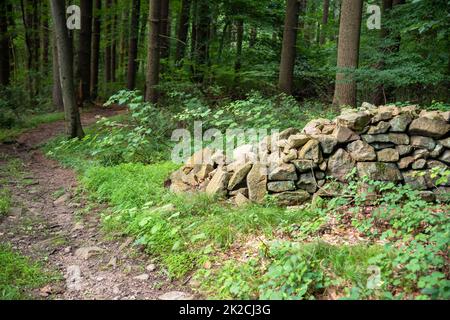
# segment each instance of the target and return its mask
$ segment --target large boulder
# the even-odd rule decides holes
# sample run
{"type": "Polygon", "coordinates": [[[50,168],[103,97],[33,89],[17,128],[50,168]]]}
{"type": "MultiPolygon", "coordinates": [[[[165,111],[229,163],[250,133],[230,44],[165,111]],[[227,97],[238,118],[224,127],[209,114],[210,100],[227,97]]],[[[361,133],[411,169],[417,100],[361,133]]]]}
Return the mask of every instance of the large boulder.
{"type": "Polygon", "coordinates": [[[412,122],[413,118],[410,114],[405,113],[399,115],[395,117],[389,122],[390,126],[390,131],[393,132],[405,132],[407,129],[408,125],[412,122]]]}
{"type": "Polygon", "coordinates": [[[291,191],[280,193],[273,195],[274,198],[278,204],[278,205],[283,206],[295,206],[300,205],[308,201],[311,197],[309,193],[307,191],[303,190],[298,190],[296,191],[291,191]]]}
{"type": "Polygon", "coordinates": [[[338,126],[345,127],[358,132],[363,130],[370,122],[372,117],[370,113],[366,112],[362,111],[364,112],[354,112],[348,113],[341,115],[336,118],[336,122],[338,126]]]}
{"type": "Polygon", "coordinates": [[[399,154],[397,150],[395,149],[384,149],[377,152],[377,160],[380,162],[397,162],[399,159],[399,154]]]}
{"type": "Polygon", "coordinates": [[[269,177],[268,177],[270,181],[282,181],[293,180],[297,180],[297,175],[294,164],[288,163],[283,163],[279,164],[270,164],[269,171],[269,177]]]}
{"type": "Polygon", "coordinates": [[[418,148],[422,148],[426,149],[430,151],[434,150],[436,143],[433,138],[421,136],[412,136],[410,139],[410,143],[412,147],[418,148]]]}
{"type": "Polygon", "coordinates": [[[264,201],[264,198],[267,193],[266,187],[267,185],[267,168],[260,163],[255,163],[250,171],[247,176],[247,186],[249,194],[249,200],[260,203],[264,201]]]}
{"type": "Polygon", "coordinates": [[[322,153],[320,147],[320,142],[316,140],[310,140],[304,145],[298,153],[298,158],[302,160],[311,160],[317,164],[323,161],[322,153]]]}
{"type": "Polygon", "coordinates": [[[292,191],[296,189],[296,187],[294,181],[275,181],[273,182],[269,182],[267,186],[268,191],[275,192],[280,193],[278,192],[292,191]]]}
{"type": "Polygon", "coordinates": [[[243,181],[252,167],[252,163],[246,163],[239,166],[238,166],[233,174],[230,179],[228,185],[228,190],[232,190],[243,181]]]}
{"type": "Polygon", "coordinates": [[[351,143],[347,146],[347,150],[350,154],[351,157],[356,161],[372,161],[376,160],[376,154],[374,148],[367,143],[361,140],[359,140],[351,143]]]}
{"type": "Polygon", "coordinates": [[[391,163],[377,162],[359,162],[357,165],[358,174],[360,178],[367,177],[371,180],[380,181],[387,181],[398,182],[403,179],[401,173],[396,164],[391,163]]]}
{"type": "Polygon", "coordinates": [[[339,144],[340,143],[347,143],[352,141],[359,140],[360,138],[358,134],[348,128],[340,126],[337,126],[334,130],[332,134],[332,136],[336,138],[339,144]]]}
{"type": "Polygon", "coordinates": [[[328,175],[334,177],[340,181],[344,182],[346,181],[346,177],[352,170],[355,166],[355,162],[352,158],[344,149],[340,148],[329,158],[327,171],[328,175]]]}
{"type": "Polygon", "coordinates": [[[221,168],[218,168],[211,180],[206,188],[206,193],[210,195],[217,195],[222,196],[226,195],[228,183],[229,182],[230,174],[226,171],[221,168]]]}
{"type": "Polygon", "coordinates": [[[450,130],[450,125],[444,121],[439,119],[432,119],[425,117],[421,117],[414,120],[411,124],[409,128],[409,133],[412,135],[418,135],[435,138],[440,138],[446,135],[450,130]]]}

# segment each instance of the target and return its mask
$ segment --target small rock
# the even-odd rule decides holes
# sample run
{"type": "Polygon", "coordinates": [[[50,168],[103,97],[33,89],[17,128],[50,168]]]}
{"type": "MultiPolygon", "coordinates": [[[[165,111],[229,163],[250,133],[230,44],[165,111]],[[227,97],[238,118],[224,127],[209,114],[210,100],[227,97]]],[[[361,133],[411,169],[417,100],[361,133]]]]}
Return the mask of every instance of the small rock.
{"type": "Polygon", "coordinates": [[[156,269],[156,265],[154,264],[150,264],[146,267],[146,271],[151,272],[155,271],[156,269]]]}
{"type": "Polygon", "coordinates": [[[303,190],[298,190],[296,191],[291,191],[280,193],[274,194],[273,197],[277,202],[279,206],[293,206],[300,205],[308,201],[311,197],[309,193],[303,190]]]}
{"type": "Polygon", "coordinates": [[[412,136],[410,139],[410,143],[413,147],[418,148],[423,148],[428,150],[431,151],[435,148],[436,144],[434,140],[432,138],[421,136],[412,136]]]}
{"type": "Polygon", "coordinates": [[[264,198],[267,193],[266,187],[267,183],[266,167],[259,163],[255,163],[247,176],[247,185],[249,192],[249,200],[256,202],[263,202],[264,198]]]}
{"type": "Polygon", "coordinates": [[[321,163],[323,159],[322,154],[320,149],[320,145],[319,141],[315,140],[310,140],[302,147],[298,154],[298,158],[302,160],[312,160],[315,164],[321,163]]]}
{"type": "Polygon", "coordinates": [[[76,250],[75,252],[75,256],[82,259],[87,260],[93,256],[96,255],[100,254],[105,251],[104,250],[104,249],[94,246],[90,246],[92,247],[82,247],[76,250]]]}
{"type": "Polygon", "coordinates": [[[216,195],[223,196],[226,192],[228,185],[229,180],[230,178],[230,174],[222,169],[220,168],[219,168],[211,180],[206,188],[206,193],[210,195],[216,195]]]}
{"type": "Polygon", "coordinates": [[[403,178],[396,164],[391,163],[377,162],[358,162],[357,165],[358,174],[360,178],[367,176],[370,180],[400,182],[403,178]]]}
{"type": "Polygon", "coordinates": [[[399,155],[396,149],[384,149],[377,152],[377,158],[379,162],[395,162],[399,161],[399,155]]]}
{"type": "Polygon", "coordinates": [[[282,163],[284,164],[275,165],[271,165],[269,171],[269,177],[268,177],[270,181],[280,181],[295,180],[297,179],[297,175],[295,170],[295,166],[294,164],[282,163]]]}
{"type": "Polygon", "coordinates": [[[178,291],[172,291],[167,293],[166,293],[158,297],[159,300],[192,300],[194,299],[193,295],[186,293],[178,291]]]}
{"type": "Polygon", "coordinates": [[[82,286],[81,270],[79,266],[77,265],[72,265],[67,267],[66,276],[65,274],[66,280],[66,285],[68,290],[71,291],[80,291],[82,286]]]}
{"type": "Polygon", "coordinates": [[[54,206],[59,206],[64,204],[68,201],[69,201],[71,197],[70,198],[70,194],[67,193],[61,196],[56,200],[53,203],[54,206]]]}
{"type": "Polygon", "coordinates": [[[235,197],[234,199],[235,203],[238,207],[243,207],[251,203],[251,202],[246,196],[241,193],[238,193],[235,197]]]}
{"type": "Polygon", "coordinates": [[[375,126],[371,126],[369,129],[367,133],[370,134],[382,134],[387,132],[391,126],[389,122],[381,121],[375,126]]]}
{"type": "Polygon", "coordinates": [[[139,281],[145,281],[149,280],[149,275],[147,274],[143,274],[139,275],[132,278],[139,281]]]}
{"type": "Polygon", "coordinates": [[[291,135],[287,140],[287,144],[290,148],[294,148],[296,149],[301,147],[305,145],[311,139],[309,136],[302,134],[299,134],[295,135],[291,135]]]}
{"type": "Polygon", "coordinates": [[[413,150],[413,148],[409,145],[398,145],[395,147],[400,156],[404,156],[410,154],[413,150]]]}
{"type": "Polygon", "coordinates": [[[338,143],[346,143],[360,139],[359,135],[357,134],[353,131],[345,127],[343,127],[337,126],[333,132],[333,136],[337,139],[338,143]]]}
{"type": "Polygon", "coordinates": [[[391,128],[390,129],[391,132],[405,132],[408,126],[412,121],[412,116],[406,113],[400,115],[393,118],[389,123],[391,128]]]}
{"type": "Polygon", "coordinates": [[[427,163],[425,159],[420,159],[416,161],[412,164],[412,169],[414,170],[423,169],[425,168],[427,163]]]}
{"type": "Polygon", "coordinates": [[[295,183],[292,181],[276,181],[274,182],[269,182],[267,186],[268,190],[272,192],[277,192],[292,191],[296,189],[295,187],[295,183]]]}
{"type": "Polygon", "coordinates": [[[239,184],[243,181],[252,167],[252,163],[245,163],[247,164],[243,164],[236,168],[235,172],[234,173],[231,177],[228,183],[228,190],[232,190],[239,184]]]}
{"type": "Polygon", "coordinates": [[[366,125],[370,123],[371,119],[372,118],[370,114],[366,112],[354,112],[338,116],[336,119],[336,123],[338,126],[345,127],[349,128],[350,130],[361,131],[363,130],[366,125]]]}
{"type": "Polygon", "coordinates": [[[374,148],[367,143],[361,140],[359,140],[349,144],[347,147],[347,151],[349,152],[351,157],[356,161],[374,161],[376,158],[376,154],[374,148]]]}
{"type": "Polygon", "coordinates": [[[355,166],[355,161],[351,157],[343,148],[339,149],[329,158],[328,163],[327,174],[334,177],[340,181],[344,182],[346,181],[346,177],[352,170],[355,166]]]}
{"type": "MultiPolygon", "coordinates": [[[[319,167],[311,160],[294,160],[292,162],[297,170],[301,173],[308,172],[319,167]]],[[[326,162],[322,162],[321,164],[323,166],[322,164],[325,163],[325,170],[326,168],[326,162]]]]}

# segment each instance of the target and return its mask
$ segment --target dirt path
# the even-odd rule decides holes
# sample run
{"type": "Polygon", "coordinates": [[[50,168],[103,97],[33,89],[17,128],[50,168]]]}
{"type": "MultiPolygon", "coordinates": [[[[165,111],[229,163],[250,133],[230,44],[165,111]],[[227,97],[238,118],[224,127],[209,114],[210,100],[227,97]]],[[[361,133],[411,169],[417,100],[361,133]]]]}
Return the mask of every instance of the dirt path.
{"type": "MultiPolygon", "coordinates": [[[[56,281],[32,293],[36,298],[51,299],[162,299],[166,297],[182,299],[189,299],[193,297],[182,284],[172,282],[167,278],[166,273],[151,261],[150,257],[133,246],[132,239],[108,240],[102,232],[99,222],[100,212],[106,208],[98,207],[92,208],[82,196],[76,195],[74,191],[77,186],[76,176],[72,170],[62,168],[54,161],[48,159],[37,149],[38,145],[63,132],[64,128],[63,122],[48,123],[21,136],[15,145],[0,145],[0,166],[11,166],[11,159],[21,159],[13,161],[17,166],[23,162],[22,174],[12,174],[7,170],[2,170],[1,178],[12,192],[14,204],[9,216],[0,221],[0,242],[10,244],[22,253],[38,261],[47,260],[47,269],[57,272],[65,278],[60,281],[56,281]]],[[[115,115],[119,111],[99,109],[82,115],[83,125],[94,123],[98,115],[106,116],[115,115]]]]}

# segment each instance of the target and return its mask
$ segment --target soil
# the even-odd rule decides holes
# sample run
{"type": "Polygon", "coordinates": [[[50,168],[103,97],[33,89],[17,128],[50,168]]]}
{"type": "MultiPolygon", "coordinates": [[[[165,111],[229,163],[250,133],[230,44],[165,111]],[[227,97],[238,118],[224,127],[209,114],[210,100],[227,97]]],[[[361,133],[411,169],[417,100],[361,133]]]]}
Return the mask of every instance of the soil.
{"type": "MultiPolygon", "coordinates": [[[[185,283],[171,281],[167,276],[167,272],[134,244],[131,238],[117,238],[111,239],[101,230],[100,215],[103,210],[109,209],[105,206],[89,203],[85,197],[75,190],[78,185],[75,172],[69,169],[61,167],[57,162],[49,159],[38,149],[39,145],[64,132],[64,122],[59,121],[42,125],[20,136],[14,144],[0,144],[0,167],[4,167],[12,159],[19,159],[23,166],[20,176],[9,174],[7,170],[0,170],[0,187],[4,182],[7,188],[11,190],[14,203],[9,215],[0,219],[0,243],[6,243],[34,261],[44,261],[45,268],[60,279],[27,293],[36,299],[103,300],[165,299],[191,299],[195,297],[187,288],[185,283]]],[[[98,108],[82,114],[82,122],[84,126],[94,123],[99,116],[111,116],[125,111],[119,108],[107,109],[98,108]]]]}

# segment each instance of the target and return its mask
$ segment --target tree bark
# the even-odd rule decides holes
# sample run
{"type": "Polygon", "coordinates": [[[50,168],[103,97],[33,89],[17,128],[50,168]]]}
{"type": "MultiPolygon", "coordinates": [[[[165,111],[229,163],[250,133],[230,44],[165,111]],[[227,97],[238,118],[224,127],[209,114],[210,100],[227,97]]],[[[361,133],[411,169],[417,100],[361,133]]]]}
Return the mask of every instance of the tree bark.
{"type": "Polygon", "coordinates": [[[117,4],[117,0],[114,0],[113,8],[112,31],[112,36],[111,57],[111,80],[112,82],[116,82],[117,59],[117,39],[118,25],[117,4]]]}
{"type": "Polygon", "coordinates": [[[133,0],[132,7],[131,21],[130,30],[129,53],[127,79],[127,86],[129,90],[135,90],[136,80],[137,65],[138,43],[139,22],[140,12],[140,0],[133,0]]]}
{"type": "MultiPolygon", "coordinates": [[[[372,101],[373,104],[378,106],[383,104],[387,102],[386,99],[386,95],[385,88],[383,82],[376,87],[372,101]]],[[[393,2],[392,0],[383,0],[383,16],[385,17],[392,8],[393,2]]],[[[381,41],[384,41],[389,35],[389,30],[383,25],[380,34],[381,41]]],[[[383,70],[385,67],[385,62],[382,58],[376,65],[377,70],[383,70]]],[[[389,54],[389,49],[385,47],[381,48],[383,56],[389,54]]]]}
{"type": "Polygon", "coordinates": [[[0,53],[1,51],[0,60],[0,86],[8,86],[10,83],[10,72],[11,68],[10,59],[10,36],[8,30],[8,19],[7,12],[8,14],[7,6],[6,2],[2,2],[0,6],[0,53]]]}
{"type": "Polygon", "coordinates": [[[52,88],[52,99],[53,105],[56,110],[64,110],[63,98],[62,97],[60,78],[59,69],[58,56],[58,52],[55,32],[53,32],[52,41],[52,77],[53,81],[52,88]]]}
{"type": "Polygon", "coordinates": [[[300,4],[298,0],[286,0],[286,11],[283,36],[283,41],[279,77],[279,82],[278,84],[280,91],[290,95],[292,92],[296,51],[296,44],[298,20],[299,14],[300,4]]]}
{"type": "Polygon", "coordinates": [[[148,57],[147,59],[148,63],[146,81],[146,91],[145,95],[146,101],[148,101],[156,104],[158,101],[159,95],[158,91],[156,87],[159,83],[160,57],[160,38],[159,36],[160,26],[161,0],[150,0],[150,11],[149,18],[150,30],[148,50],[148,57]]]}
{"type": "Polygon", "coordinates": [[[81,105],[90,98],[91,60],[92,29],[92,18],[93,4],[92,0],[80,0],[81,18],[81,28],[79,38],[78,65],[78,77],[80,82],[78,99],[79,99],[81,105]]]}
{"type": "Polygon", "coordinates": [[[169,0],[161,0],[161,11],[160,34],[160,41],[161,59],[166,59],[169,57],[170,53],[170,47],[169,34],[170,36],[169,27],[169,0]]]}
{"type": "Polygon", "coordinates": [[[204,78],[204,70],[208,63],[209,41],[210,14],[209,7],[209,0],[198,0],[198,21],[196,35],[196,50],[194,74],[194,81],[199,83],[203,82],[204,78]]]}
{"type": "Polygon", "coordinates": [[[84,134],[81,124],[79,110],[76,101],[73,77],[73,56],[67,29],[66,26],[65,1],[57,0],[51,0],[52,13],[56,38],[58,58],[59,71],[64,108],[66,117],[66,132],[70,138],[82,138],[84,134]]]}
{"type": "Polygon", "coordinates": [[[42,54],[43,58],[43,66],[44,74],[48,74],[49,58],[50,37],[49,22],[49,9],[48,2],[44,0],[43,11],[42,32],[43,36],[42,37],[42,46],[43,50],[42,54]]]}
{"type": "Polygon", "coordinates": [[[105,24],[106,45],[105,50],[105,78],[106,82],[111,82],[112,80],[112,35],[113,37],[112,30],[112,7],[113,5],[112,0],[106,0],[106,6],[107,8],[105,24]]]}
{"type": "Polygon", "coordinates": [[[337,68],[335,90],[333,104],[339,106],[346,105],[356,107],[356,103],[357,85],[353,75],[358,66],[362,11],[362,0],[342,0],[338,47],[337,68]]]}
{"type": "Polygon", "coordinates": [[[185,56],[187,38],[188,34],[190,12],[191,0],[182,0],[180,13],[179,18],[179,22],[177,36],[178,39],[176,49],[176,59],[177,63],[182,60],[185,56]]]}
{"type": "Polygon", "coordinates": [[[329,0],[324,0],[323,5],[322,27],[320,34],[320,43],[322,46],[325,42],[326,38],[326,26],[328,25],[329,11],[330,4],[329,0]]]}
{"type": "Polygon", "coordinates": [[[93,24],[92,44],[91,63],[90,93],[91,99],[94,100],[97,98],[98,92],[99,67],[100,55],[101,28],[101,20],[102,0],[95,0],[95,12],[93,24]]]}

